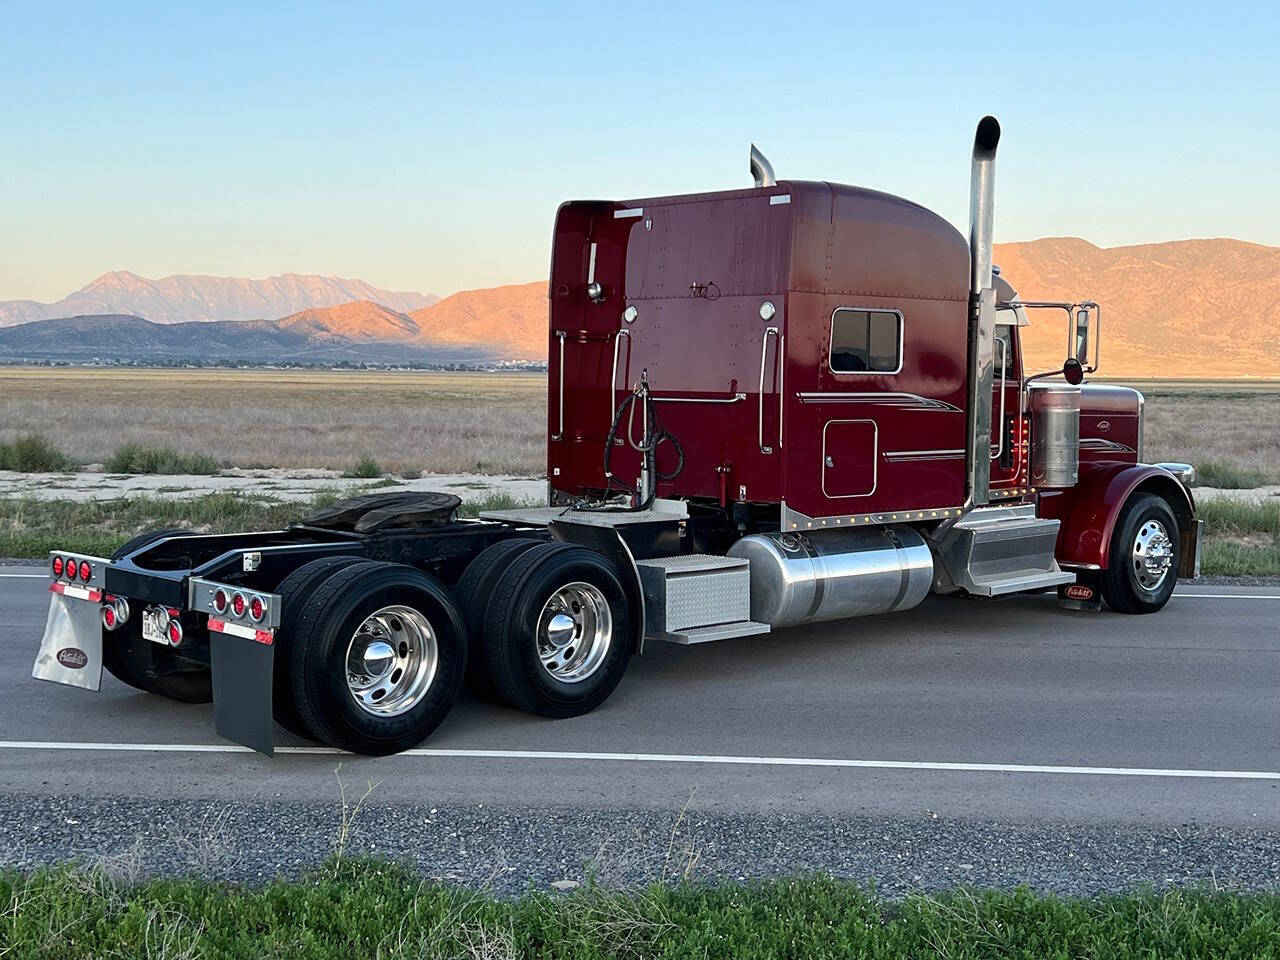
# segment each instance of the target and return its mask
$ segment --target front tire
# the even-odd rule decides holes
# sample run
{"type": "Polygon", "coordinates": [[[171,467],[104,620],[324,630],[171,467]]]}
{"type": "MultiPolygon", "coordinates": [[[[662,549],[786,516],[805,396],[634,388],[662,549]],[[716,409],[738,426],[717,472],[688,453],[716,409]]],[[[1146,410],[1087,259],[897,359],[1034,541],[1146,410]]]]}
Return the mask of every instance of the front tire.
{"type": "Polygon", "coordinates": [[[484,622],[483,645],[486,665],[498,696],[509,705],[540,715],[555,718],[578,717],[596,708],[609,697],[622,679],[635,647],[636,618],[614,565],[604,555],[580,546],[544,542],[525,551],[510,564],[497,581],[484,622]]]}
{"type": "Polygon", "coordinates": [[[436,579],[404,564],[362,563],[336,570],[316,586],[299,618],[288,646],[287,668],[292,700],[308,736],[339,748],[368,755],[390,755],[418,744],[440,724],[455,702],[463,680],[466,657],[465,627],[448,591],[436,579]]]}
{"type": "Polygon", "coordinates": [[[1122,613],[1143,614],[1157,612],[1168,602],[1176,585],[1180,548],[1177,521],[1167,501],[1153,494],[1140,494],[1130,498],[1123,509],[1112,536],[1108,568],[1102,572],[1101,583],[1103,598],[1112,609],[1122,613]]]}

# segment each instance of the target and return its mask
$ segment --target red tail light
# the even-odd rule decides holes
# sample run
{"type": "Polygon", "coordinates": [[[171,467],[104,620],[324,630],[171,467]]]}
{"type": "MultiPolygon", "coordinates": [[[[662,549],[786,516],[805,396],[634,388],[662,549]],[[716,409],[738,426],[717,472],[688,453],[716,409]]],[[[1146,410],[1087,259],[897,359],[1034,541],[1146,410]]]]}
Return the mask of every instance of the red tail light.
{"type": "Polygon", "coordinates": [[[65,574],[68,580],[73,581],[76,579],[77,573],[76,561],[69,559],[65,562],[65,574]]]}
{"type": "Polygon", "coordinates": [[[173,618],[168,625],[167,632],[170,644],[176,646],[180,644],[183,638],[183,631],[180,622],[173,618]]]}
{"type": "Polygon", "coordinates": [[[102,621],[104,626],[109,630],[114,630],[117,624],[117,618],[115,610],[113,606],[109,604],[102,607],[102,621]]]}
{"type": "Polygon", "coordinates": [[[246,607],[246,600],[244,595],[237,591],[233,596],[231,605],[233,613],[238,617],[243,617],[246,607]]]}
{"type": "Polygon", "coordinates": [[[254,596],[250,602],[249,607],[249,612],[251,619],[255,622],[261,622],[265,614],[265,606],[261,597],[254,596]]]}
{"type": "Polygon", "coordinates": [[[56,556],[52,558],[51,564],[54,577],[61,577],[64,571],[64,562],[62,556],[56,556]]]}
{"type": "Polygon", "coordinates": [[[226,612],[229,604],[229,599],[227,593],[220,588],[215,590],[213,597],[213,604],[215,611],[221,614],[226,612]]]}
{"type": "Polygon", "coordinates": [[[88,583],[91,578],[92,572],[90,564],[86,561],[81,561],[79,565],[79,577],[83,582],[88,583]]]}

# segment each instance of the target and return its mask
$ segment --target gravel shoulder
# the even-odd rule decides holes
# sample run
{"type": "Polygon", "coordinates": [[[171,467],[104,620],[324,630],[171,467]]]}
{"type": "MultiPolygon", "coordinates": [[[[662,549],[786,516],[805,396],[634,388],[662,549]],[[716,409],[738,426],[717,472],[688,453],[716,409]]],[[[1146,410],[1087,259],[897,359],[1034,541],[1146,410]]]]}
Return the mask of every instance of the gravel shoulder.
{"type": "MultiPolygon", "coordinates": [[[[656,881],[743,881],[819,871],[874,887],[887,896],[966,885],[1005,888],[1024,884],[1038,891],[1077,896],[1152,888],[1191,887],[1275,890],[1280,872],[1280,832],[1232,830],[1195,825],[1150,829],[1092,824],[1042,824],[798,815],[753,816],[609,809],[555,810],[515,807],[432,807],[425,804],[379,804],[370,798],[355,816],[344,856],[365,854],[407,863],[424,876],[507,895],[590,877],[609,887],[624,888],[656,881]]],[[[188,875],[253,884],[281,876],[294,879],[335,852],[340,820],[340,804],[227,803],[68,796],[0,796],[0,864],[27,869],[77,858],[132,880],[154,875],[188,875]]]]}

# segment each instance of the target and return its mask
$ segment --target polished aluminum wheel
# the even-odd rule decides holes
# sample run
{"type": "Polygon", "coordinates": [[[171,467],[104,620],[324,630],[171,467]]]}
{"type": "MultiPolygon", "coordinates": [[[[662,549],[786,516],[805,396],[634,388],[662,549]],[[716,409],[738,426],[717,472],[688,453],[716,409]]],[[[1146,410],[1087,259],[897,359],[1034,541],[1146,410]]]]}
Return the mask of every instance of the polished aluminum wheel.
{"type": "Polygon", "coordinates": [[[1163,523],[1154,519],[1148,519],[1140,528],[1135,538],[1132,553],[1132,561],[1139,586],[1149,592],[1156,592],[1169,574],[1173,561],[1174,550],[1172,541],[1163,523]]]}
{"type": "Polygon", "coordinates": [[[403,714],[420,701],[434,680],[439,662],[438,643],[430,623],[423,614],[406,606],[387,606],[369,615],[354,633],[348,645],[346,663],[348,689],[355,702],[365,711],[376,716],[389,717],[403,714]]]}
{"type": "Polygon", "coordinates": [[[613,638],[612,613],[604,595],[596,586],[583,582],[574,582],[557,589],[542,607],[537,626],[538,655],[543,667],[553,679],[566,683],[580,682],[594,674],[606,658],[613,638]]]}

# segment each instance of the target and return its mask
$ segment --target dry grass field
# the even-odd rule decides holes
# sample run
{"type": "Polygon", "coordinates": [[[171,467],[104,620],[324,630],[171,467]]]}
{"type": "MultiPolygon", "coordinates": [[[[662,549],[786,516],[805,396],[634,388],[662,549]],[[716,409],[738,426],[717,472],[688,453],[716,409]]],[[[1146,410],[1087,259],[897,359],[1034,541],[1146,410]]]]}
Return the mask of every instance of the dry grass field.
{"type": "Polygon", "coordinates": [[[224,466],[321,467],[348,470],[363,456],[373,456],[383,468],[393,471],[541,474],[545,468],[545,375],[366,371],[196,370],[102,368],[0,367],[0,443],[26,433],[40,432],[73,461],[104,464],[124,443],[174,449],[183,454],[206,454],[224,466]]]}
{"type": "MultiPolygon", "coordinates": [[[[184,370],[109,368],[0,368],[0,444],[30,431],[42,433],[75,462],[104,464],[123,443],[174,449],[183,454],[206,454],[223,466],[324,467],[345,470],[366,454],[392,472],[410,471],[539,474],[544,470],[545,379],[543,375],[360,371],[184,370]]],[[[1280,483],[1280,383],[1168,382],[1133,384],[1146,393],[1146,458],[1217,464],[1280,483]]]]}

